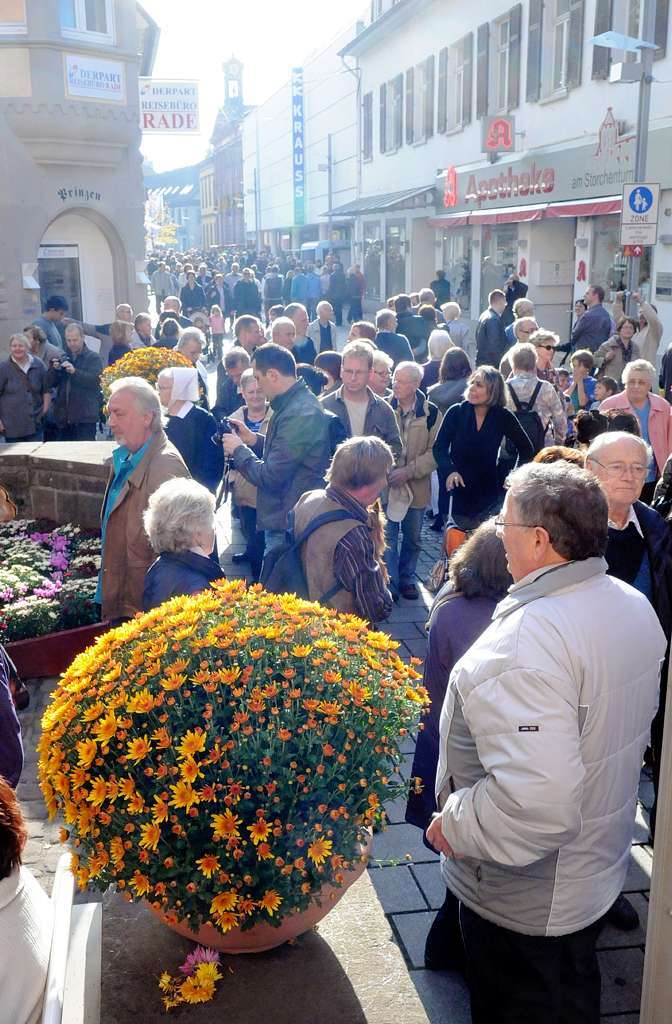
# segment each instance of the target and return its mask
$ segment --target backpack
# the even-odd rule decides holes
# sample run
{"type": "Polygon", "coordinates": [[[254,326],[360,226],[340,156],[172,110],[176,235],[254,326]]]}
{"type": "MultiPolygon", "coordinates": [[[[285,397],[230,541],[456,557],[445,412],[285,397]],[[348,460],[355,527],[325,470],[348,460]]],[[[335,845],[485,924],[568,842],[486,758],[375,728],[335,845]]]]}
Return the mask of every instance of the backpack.
{"type": "Polygon", "coordinates": [[[515,407],[515,415],[532,444],[535,454],[545,446],[545,436],[546,430],[539,415],[533,408],[541,388],[543,382],[539,380],[527,402],[521,402],[511,384],[507,384],[515,407]]]}
{"type": "MultiPolygon", "coordinates": [[[[321,527],[327,524],[353,518],[352,514],[343,509],[324,513],[318,516],[297,536],[294,530],[294,510],[290,511],[288,517],[288,527],[285,541],[277,547],[272,549],[264,555],[262,570],[260,581],[265,589],[273,593],[294,593],[297,597],[309,599],[309,590],[301,557],[301,548],[310,536],[321,527]]],[[[318,603],[326,604],[342,587],[337,583],[317,599],[318,603]]]]}

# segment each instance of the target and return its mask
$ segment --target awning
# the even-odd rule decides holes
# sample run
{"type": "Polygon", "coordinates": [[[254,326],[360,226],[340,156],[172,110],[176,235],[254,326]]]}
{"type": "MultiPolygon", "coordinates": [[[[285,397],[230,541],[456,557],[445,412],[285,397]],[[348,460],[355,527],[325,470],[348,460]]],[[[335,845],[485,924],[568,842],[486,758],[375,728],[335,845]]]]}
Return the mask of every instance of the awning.
{"type": "Polygon", "coordinates": [[[603,198],[573,202],[555,203],[549,204],[545,212],[545,216],[554,218],[563,217],[589,217],[608,214],[621,214],[622,196],[614,196],[603,198]]]}
{"type": "Polygon", "coordinates": [[[449,214],[433,218],[429,218],[427,222],[429,226],[440,228],[452,228],[463,227],[468,224],[469,218],[469,214],[449,214]]]}
{"type": "Polygon", "coordinates": [[[544,214],[547,204],[535,204],[524,206],[474,211],[469,216],[470,223],[475,224],[496,225],[500,224],[529,222],[540,220],[544,214]]]}
{"type": "Polygon", "coordinates": [[[408,201],[429,193],[434,193],[434,186],[426,186],[419,188],[407,189],[402,191],[359,198],[327,212],[322,216],[330,216],[334,218],[346,216],[355,216],[366,213],[380,212],[394,208],[408,201]]]}

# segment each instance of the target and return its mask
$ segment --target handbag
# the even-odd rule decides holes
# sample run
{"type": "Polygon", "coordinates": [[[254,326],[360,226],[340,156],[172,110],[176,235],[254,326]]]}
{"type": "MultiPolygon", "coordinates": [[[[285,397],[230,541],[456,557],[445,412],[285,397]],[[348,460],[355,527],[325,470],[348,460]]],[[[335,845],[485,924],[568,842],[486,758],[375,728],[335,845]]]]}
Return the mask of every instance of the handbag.
{"type": "Polygon", "coordinates": [[[432,593],[437,593],[448,579],[448,569],[450,558],[454,552],[461,546],[467,538],[467,533],[459,528],[453,519],[453,498],[452,493],[449,500],[448,514],[443,536],[443,552],[441,556],[434,564],[428,575],[426,582],[426,588],[432,593]]]}

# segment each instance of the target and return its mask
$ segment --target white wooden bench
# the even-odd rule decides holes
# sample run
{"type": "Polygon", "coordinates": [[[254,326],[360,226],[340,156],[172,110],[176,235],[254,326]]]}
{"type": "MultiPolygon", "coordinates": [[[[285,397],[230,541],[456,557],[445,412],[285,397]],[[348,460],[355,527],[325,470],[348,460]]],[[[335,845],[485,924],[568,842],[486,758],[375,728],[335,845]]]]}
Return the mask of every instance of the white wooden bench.
{"type": "Polygon", "coordinates": [[[54,924],[41,1024],[99,1024],[100,1016],[102,925],[102,904],[90,903],[72,906],[75,881],[70,869],[70,854],[63,854],[57,866],[52,894],[54,913],[54,924]]]}

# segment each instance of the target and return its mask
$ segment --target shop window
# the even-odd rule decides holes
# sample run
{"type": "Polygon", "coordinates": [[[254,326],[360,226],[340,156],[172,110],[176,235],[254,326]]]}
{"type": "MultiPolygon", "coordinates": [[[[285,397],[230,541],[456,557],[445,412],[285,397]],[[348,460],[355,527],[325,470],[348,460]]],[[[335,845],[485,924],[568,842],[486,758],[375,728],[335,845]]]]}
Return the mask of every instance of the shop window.
{"type": "Polygon", "coordinates": [[[362,106],[362,160],[371,160],[373,156],[373,93],[369,92],[363,97],[362,106]]]}
{"type": "Polygon", "coordinates": [[[385,246],[386,268],[386,275],[385,284],[387,296],[391,296],[406,292],[406,227],[404,221],[391,221],[386,223],[386,242],[385,246]]]}
{"type": "MultiPolygon", "coordinates": [[[[590,283],[601,284],[605,290],[605,304],[609,306],[613,303],[617,292],[625,290],[627,279],[627,260],[620,245],[620,218],[616,215],[606,215],[593,218],[593,235],[590,274],[590,283]]],[[[650,257],[651,249],[646,247],[640,260],[640,269],[639,286],[647,298],[651,292],[651,264],[650,257]]]]}
{"type": "Polygon", "coordinates": [[[381,265],[383,246],[380,221],[364,222],[363,227],[363,271],[366,283],[365,298],[380,301],[381,297],[381,265]]]}
{"type": "Polygon", "coordinates": [[[491,227],[485,225],[482,230],[481,290],[480,301],[481,309],[486,309],[488,293],[497,288],[505,290],[507,278],[517,269],[518,255],[518,226],[514,224],[491,227]]]}
{"type": "Polygon", "coordinates": [[[442,265],[451,287],[451,299],[458,302],[462,310],[463,316],[469,318],[471,306],[471,254],[472,228],[462,230],[452,229],[443,233],[442,246],[442,265]]]}
{"type": "Polygon", "coordinates": [[[10,35],[25,34],[27,30],[26,17],[25,0],[0,0],[0,35],[10,35]]]}
{"type": "Polygon", "coordinates": [[[114,43],[114,23],[113,0],[59,0],[60,20],[62,34],[69,38],[112,44],[114,43]]]}

